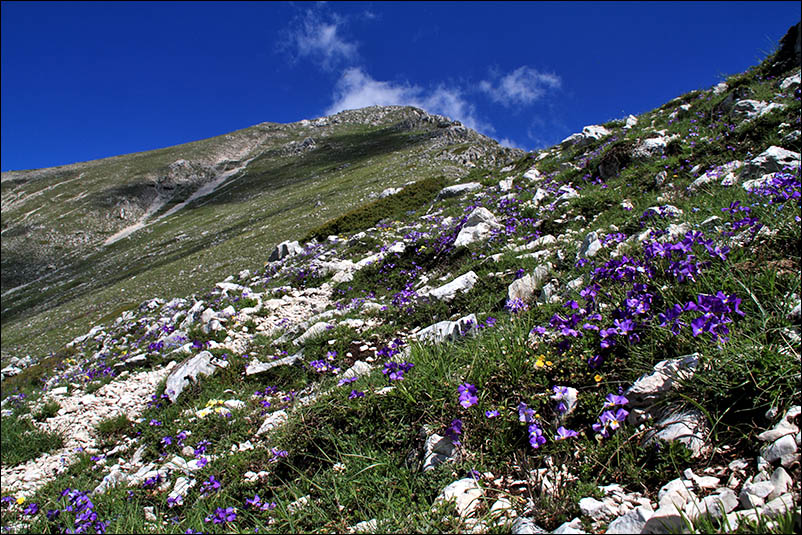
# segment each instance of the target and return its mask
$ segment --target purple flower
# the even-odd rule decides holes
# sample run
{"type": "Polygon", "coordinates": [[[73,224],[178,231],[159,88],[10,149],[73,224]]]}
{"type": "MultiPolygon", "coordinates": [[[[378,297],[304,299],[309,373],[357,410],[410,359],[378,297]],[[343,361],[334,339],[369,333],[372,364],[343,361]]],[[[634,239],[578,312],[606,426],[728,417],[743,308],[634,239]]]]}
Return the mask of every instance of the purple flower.
{"type": "Polygon", "coordinates": [[[207,516],[204,520],[206,522],[212,522],[215,524],[224,524],[236,520],[237,516],[235,509],[231,507],[224,508],[217,508],[214,515],[207,516]]]}
{"type": "Polygon", "coordinates": [[[519,419],[520,422],[529,424],[529,423],[533,422],[534,418],[534,413],[533,409],[529,408],[524,402],[520,402],[518,407],[519,419]]]}
{"type": "Polygon", "coordinates": [[[529,438],[530,445],[535,449],[537,449],[542,445],[546,443],[546,439],[541,429],[536,423],[531,423],[528,428],[529,438]]]}
{"type": "Polygon", "coordinates": [[[36,514],[39,510],[39,507],[37,503],[30,503],[25,509],[22,513],[28,516],[32,516],[36,514]]]}
{"type": "Polygon", "coordinates": [[[622,395],[618,395],[610,393],[605,397],[605,402],[603,408],[613,407],[618,405],[623,406],[628,403],[628,399],[622,395]]]}
{"type": "Polygon", "coordinates": [[[592,425],[593,430],[598,433],[603,437],[607,438],[613,432],[625,421],[629,413],[620,407],[614,414],[611,410],[604,411],[599,418],[598,422],[592,425]]]}
{"type": "Polygon", "coordinates": [[[485,413],[486,418],[490,419],[499,416],[499,411],[497,410],[486,410],[485,413]]]}
{"type": "Polygon", "coordinates": [[[555,436],[555,440],[562,440],[578,436],[578,433],[575,431],[567,429],[563,426],[559,426],[557,430],[557,435],[555,436]]]}
{"type": "Polygon", "coordinates": [[[356,376],[351,376],[353,377],[343,378],[338,381],[338,386],[342,386],[349,383],[355,382],[359,378],[356,376]]]}
{"type": "Polygon", "coordinates": [[[449,426],[445,432],[445,436],[451,440],[454,445],[459,445],[458,437],[462,434],[462,428],[463,422],[459,419],[454,419],[449,426]]]}
{"type": "Polygon", "coordinates": [[[217,490],[221,487],[221,483],[218,479],[217,481],[212,474],[207,481],[203,483],[203,487],[200,495],[204,495],[208,493],[213,492],[217,490]]]}
{"type": "Polygon", "coordinates": [[[363,398],[365,395],[364,391],[352,390],[348,397],[350,399],[363,398]]]}
{"type": "Polygon", "coordinates": [[[478,402],[478,398],[476,395],[477,390],[473,384],[466,383],[458,386],[459,396],[459,402],[464,408],[468,408],[478,402]]]}
{"type": "Polygon", "coordinates": [[[518,298],[514,298],[512,299],[508,299],[505,305],[505,310],[506,308],[511,314],[515,314],[526,311],[530,308],[524,301],[518,298]]]}

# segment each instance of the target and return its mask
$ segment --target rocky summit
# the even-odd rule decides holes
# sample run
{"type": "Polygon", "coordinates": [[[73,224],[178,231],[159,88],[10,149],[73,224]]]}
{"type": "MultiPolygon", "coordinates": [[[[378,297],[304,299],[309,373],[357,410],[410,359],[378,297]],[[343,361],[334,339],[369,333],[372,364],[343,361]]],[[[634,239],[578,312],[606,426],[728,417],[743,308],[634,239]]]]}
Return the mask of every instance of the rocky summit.
{"type": "Polygon", "coordinates": [[[452,120],[409,107],[372,107],[290,124],[264,123],[220,137],[154,151],[59,167],[2,173],[2,528],[4,532],[386,532],[555,533],[796,532],[800,531],[800,326],[800,190],[800,24],[795,25],[765,61],[710,88],[691,91],[649,112],[586,127],[555,146],[532,153],[508,149],[452,120]]]}

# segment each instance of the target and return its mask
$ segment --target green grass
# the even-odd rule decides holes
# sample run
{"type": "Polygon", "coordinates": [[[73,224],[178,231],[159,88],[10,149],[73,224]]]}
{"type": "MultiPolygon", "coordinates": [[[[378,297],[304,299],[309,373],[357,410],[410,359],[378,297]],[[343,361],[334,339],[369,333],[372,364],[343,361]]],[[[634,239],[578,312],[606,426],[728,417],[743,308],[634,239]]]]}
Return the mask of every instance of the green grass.
{"type": "MultiPolygon", "coordinates": [[[[753,154],[775,141],[778,122],[791,121],[799,106],[786,99],[787,109],[731,131],[715,115],[721,99],[697,90],[642,118],[638,126],[624,133],[620,120],[607,123],[616,136],[584,149],[573,147],[537,163],[543,173],[553,173],[539,185],[546,188],[571,182],[582,194],[558,208],[528,208],[522,215],[538,223],[525,231],[454,250],[447,245],[468,205],[482,204],[504,221],[511,212],[494,185],[509,172],[481,164],[464,178],[486,184],[478,194],[442,201],[433,207],[442,216],[456,217],[451,227],[435,230],[416,226],[445,181],[435,172],[393,196],[309,222],[293,236],[347,234],[379,226],[361,241],[327,244],[255,274],[270,278],[263,288],[317,286],[331,279],[302,272],[313,255],[328,249],[338,258],[359,259],[396,240],[404,240],[406,249],[356,273],[352,281],[334,286],[333,305],[345,310],[353,299],[371,299],[387,306],[373,315],[382,325],[361,329],[339,325],[305,342],[302,362],[250,377],[243,373],[251,356],[265,361],[300,349],[266,334],[254,337],[244,356],[220,347],[211,351],[229,366],[187,387],[174,405],[161,398],[162,384],[149,407],[133,422],[123,415],[97,425],[103,450],[134,437],[132,448],[145,443],[144,462],[159,462],[209,441],[205,455],[211,461],[192,476],[198,481],[180,507],[168,508],[165,492],[141,487],[115,489],[95,499],[98,516],[109,522],[108,532],[148,531],[141,508],[153,506],[160,521],[156,531],[343,532],[360,521],[376,518],[381,532],[460,532],[469,530],[450,505],[433,506],[444,486],[475,471],[494,474],[480,481],[487,493],[478,512],[483,519],[498,496],[510,497],[518,511],[549,531],[581,514],[577,501],[586,496],[602,497],[597,486],[618,483],[657,502],[656,490],[689,467],[699,474],[709,466],[725,466],[734,458],[754,459],[759,453],[756,435],[776,422],[765,417],[769,407],[781,413],[799,401],[798,343],[789,341],[788,305],[800,294],[798,200],[782,209],[737,187],[713,184],[691,193],[685,187],[708,168],[753,154]],[[713,454],[695,459],[681,443],[644,444],[645,430],[624,424],[605,439],[592,430],[610,393],[622,392],[659,361],[699,353],[699,367],[660,400],[661,406],[695,407],[706,415],[713,454]],[[611,242],[586,264],[575,261],[579,243],[587,232],[636,234],[685,222],[693,231],[714,214],[720,226],[703,230],[717,245],[732,244],[725,260],[711,255],[701,243],[691,246],[700,271],[684,280],[673,273],[672,258],[651,258],[638,241],[628,240],[621,250],[638,269],[622,281],[601,270],[608,261],[623,260],[611,242]],[[339,386],[340,374],[318,373],[308,363],[322,358],[343,370],[371,354],[357,354],[362,343],[382,348],[411,330],[474,313],[482,326],[475,335],[435,346],[411,342],[397,358],[413,365],[398,382],[381,373],[386,359],[377,354],[370,374],[339,386]],[[509,249],[546,233],[561,237],[550,258],[561,299],[514,314],[504,308],[510,283],[544,263],[509,249]],[[726,343],[684,325],[677,334],[661,323],[657,313],[719,291],[739,298],[743,316],[732,314],[726,343]],[[596,327],[609,327],[646,292],[648,309],[638,315],[637,339],[618,334],[612,347],[600,347],[598,334],[585,327],[563,347],[535,332],[588,307],[597,312],[596,327]],[[433,288],[471,270],[479,276],[476,286],[449,302],[424,299],[392,303],[423,272],[433,288]],[[421,452],[427,434],[444,432],[460,419],[460,458],[421,473],[421,452]],[[627,161],[628,148],[651,132],[648,119],[682,137],[671,143],[665,159],[627,161]],[[746,213],[721,211],[737,200],[775,234],[736,245],[728,240],[744,231],[732,228],[746,213]],[[530,474],[549,464],[566,467],[571,476],[550,495],[540,492],[530,474]],[[558,420],[551,397],[555,384],[578,389],[577,407],[563,420],[558,420]],[[532,409],[547,441],[536,449],[530,445],[527,424],[520,420],[521,403],[532,409]],[[288,411],[288,422],[264,436],[254,436],[266,417],[278,410],[288,411]],[[684,212],[675,220],[643,217],[645,208],[670,203],[684,212]],[[615,159],[620,163],[619,173],[600,184],[592,180],[599,163],[615,159]],[[229,416],[197,414],[220,400],[243,401],[229,416]],[[237,519],[228,525],[204,521],[219,508],[236,507],[237,519]],[[460,404],[458,387],[467,383],[477,386],[477,403],[467,408],[460,404]],[[669,124],[666,114],[681,103],[691,104],[689,116],[669,124]],[[246,505],[257,494],[276,509],[261,512],[246,505]],[[202,484],[212,476],[223,483],[219,490],[203,497],[202,484]],[[714,143],[696,142],[687,130],[698,127],[700,137],[724,136],[714,143]],[[579,433],[573,439],[555,440],[560,424],[579,433]],[[291,513],[288,505],[308,495],[308,506],[291,513]],[[585,165],[586,169],[557,171],[565,161],[585,165]],[[667,185],[655,186],[654,175],[668,170],[667,185]],[[597,283],[595,302],[579,291],[597,283]],[[245,481],[247,471],[267,473],[260,481],[245,481]],[[569,291],[566,283],[582,276],[584,285],[569,291]],[[633,202],[632,212],[619,207],[624,198],[633,202]],[[604,358],[599,368],[588,365],[598,354],[604,358]],[[247,440],[255,448],[236,451],[247,440]],[[366,393],[351,400],[351,390],[366,393]]],[[[234,183],[215,200],[217,209],[246,204],[257,189],[275,186],[290,199],[304,170],[310,188],[328,191],[322,177],[337,177],[339,186],[364,179],[386,155],[415,145],[414,136],[396,131],[353,126],[318,144],[308,157],[277,165],[276,152],[267,152],[248,169],[253,183],[234,183]]],[[[84,455],[32,497],[43,509],[56,507],[64,487],[92,490],[107,472],[102,463],[84,455]]],[[[145,313],[126,301],[115,306],[148,321],[112,335],[127,338],[106,349],[111,363],[164,311],[145,313]]],[[[798,530],[799,518],[790,512],[772,522],[764,518],[737,528],[767,533],[798,530]]],[[[31,394],[43,374],[59,373],[57,362],[45,361],[12,384],[31,394]]],[[[772,82],[753,71],[732,82],[768,98],[772,82]]],[[[235,236],[216,244],[218,255],[250,228],[224,210],[235,236]]],[[[728,532],[728,525],[704,517],[693,524],[693,532],[728,532]]],[[[200,228],[213,203],[200,203],[184,216],[200,228]]],[[[104,347],[89,340],[68,355],[80,362],[104,347]]],[[[4,457],[7,433],[31,424],[15,415],[3,419],[4,457]]],[[[204,334],[197,325],[188,332],[190,340],[222,342],[227,333],[204,334]]],[[[517,201],[531,200],[536,188],[515,176],[517,201]]],[[[58,530],[40,514],[24,526],[37,531],[58,530]]],[[[215,261],[220,273],[235,273],[244,266],[215,261]]],[[[530,157],[514,161],[514,174],[532,166],[530,157]]],[[[100,377],[82,386],[90,391],[113,379],[100,377]]],[[[160,248],[173,243],[168,231],[155,236],[160,248]]],[[[202,255],[222,237],[212,236],[196,254],[202,255]]],[[[365,317],[353,309],[331,321],[365,317]]],[[[20,518],[18,507],[4,516],[4,523],[20,518]]],[[[626,275],[626,268],[612,264],[611,274],[626,275]]],[[[155,366],[174,357],[151,355],[155,366]]],[[[689,324],[697,315],[686,309],[682,319],[689,324]]],[[[43,418],[59,409],[52,405],[40,412],[43,418]]],[[[210,304],[216,297],[211,292],[198,296],[210,304]]],[[[489,528],[490,533],[508,532],[504,525],[489,528]]],[[[131,451],[106,460],[106,468],[131,451]]],[[[234,301],[217,301],[216,310],[234,301]]],[[[235,307],[255,304],[241,299],[235,307]]],[[[264,298],[291,293],[285,289],[264,298]]]]}
{"type": "Polygon", "coordinates": [[[13,466],[36,458],[42,454],[50,452],[62,447],[64,442],[62,437],[55,433],[44,432],[35,427],[29,419],[23,418],[21,414],[16,412],[10,416],[2,416],[2,466],[13,466]]]}

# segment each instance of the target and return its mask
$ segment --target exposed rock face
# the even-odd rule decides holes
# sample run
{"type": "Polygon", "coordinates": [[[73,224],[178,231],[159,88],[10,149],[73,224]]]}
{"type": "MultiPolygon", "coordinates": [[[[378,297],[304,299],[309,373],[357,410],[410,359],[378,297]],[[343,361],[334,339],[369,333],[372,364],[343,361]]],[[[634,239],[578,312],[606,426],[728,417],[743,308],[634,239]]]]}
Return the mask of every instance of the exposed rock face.
{"type": "MultiPolygon", "coordinates": [[[[741,178],[747,180],[756,179],[770,173],[782,171],[786,168],[794,169],[799,167],[800,163],[800,153],[788,150],[781,147],[773,146],[767,149],[762,153],[745,164],[741,172],[741,178]]],[[[747,188],[747,183],[744,183],[744,187],[747,188]]]]}
{"type": "Polygon", "coordinates": [[[598,125],[590,125],[584,127],[582,132],[573,134],[561,142],[561,147],[567,147],[572,146],[583,147],[610,135],[612,135],[610,131],[603,127],[598,125]]]}
{"type": "Polygon", "coordinates": [[[802,27],[800,22],[789,29],[785,36],[780,41],[780,46],[776,56],[775,61],[770,70],[770,75],[778,75],[802,63],[802,27]]]}

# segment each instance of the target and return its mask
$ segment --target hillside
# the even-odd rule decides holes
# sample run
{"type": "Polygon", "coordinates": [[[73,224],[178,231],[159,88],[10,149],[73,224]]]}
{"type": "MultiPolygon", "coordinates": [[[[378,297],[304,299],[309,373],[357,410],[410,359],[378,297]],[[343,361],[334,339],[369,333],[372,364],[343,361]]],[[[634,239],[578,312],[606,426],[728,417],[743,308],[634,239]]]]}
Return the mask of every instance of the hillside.
{"type": "Polygon", "coordinates": [[[331,117],[289,124],[264,123],[223,136],[164,149],[41,170],[2,173],[2,357],[47,354],[99,321],[105,321],[151,297],[190,294],[211,285],[233,269],[261,267],[273,246],[284,238],[300,239],[309,229],[379,195],[383,190],[423,178],[442,176],[451,181],[465,176],[480,157],[503,162],[522,155],[443,117],[430,115],[413,108],[390,107],[341,112],[331,117]]]}
{"type": "Polygon", "coordinates": [[[689,92],[645,114],[585,127],[556,146],[530,154],[511,151],[451,121],[410,108],[370,108],[290,125],[266,124],[194,144],[54,169],[3,174],[2,527],[8,532],[389,532],[558,533],[791,532],[800,530],[800,375],[801,331],[800,25],[796,24],[765,61],[712,87],[689,92]],[[81,228],[87,237],[59,250],[81,228]],[[29,255],[25,243],[42,245],[29,255]]]}

